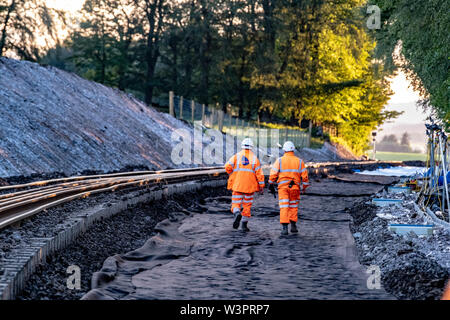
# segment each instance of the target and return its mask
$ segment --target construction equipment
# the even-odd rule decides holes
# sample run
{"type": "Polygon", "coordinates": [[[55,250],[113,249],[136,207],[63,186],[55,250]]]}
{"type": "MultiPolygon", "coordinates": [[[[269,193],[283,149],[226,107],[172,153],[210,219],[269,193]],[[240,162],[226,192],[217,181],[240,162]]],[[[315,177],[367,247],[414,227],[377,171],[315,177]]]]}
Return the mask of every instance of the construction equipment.
{"type": "Polygon", "coordinates": [[[446,133],[442,126],[434,122],[430,116],[429,121],[431,122],[426,124],[426,131],[428,138],[428,148],[427,171],[425,174],[423,186],[418,197],[417,204],[424,209],[428,208],[435,211],[441,211],[442,213],[446,213],[448,222],[450,219],[450,200],[448,186],[448,181],[447,177],[449,173],[448,154],[449,150],[448,145],[448,138],[446,133]]]}

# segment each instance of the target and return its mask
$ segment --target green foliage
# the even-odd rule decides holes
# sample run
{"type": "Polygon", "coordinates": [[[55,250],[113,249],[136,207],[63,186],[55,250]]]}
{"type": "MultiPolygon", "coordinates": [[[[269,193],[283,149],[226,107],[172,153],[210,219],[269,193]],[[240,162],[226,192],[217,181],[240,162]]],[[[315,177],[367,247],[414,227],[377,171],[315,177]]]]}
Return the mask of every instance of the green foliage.
{"type": "Polygon", "coordinates": [[[375,0],[372,2],[380,7],[382,14],[382,28],[373,33],[378,42],[377,56],[383,59],[387,67],[394,71],[398,66],[405,71],[415,90],[419,91],[425,100],[423,106],[430,108],[434,111],[435,115],[439,118],[449,127],[450,121],[450,23],[449,4],[448,0],[375,0]],[[394,51],[398,45],[399,52],[394,51]]]}
{"type": "Polygon", "coordinates": [[[158,0],[87,0],[81,12],[81,24],[64,45],[67,52],[72,52],[69,63],[63,64],[54,53],[47,61],[71,68],[84,77],[135,93],[150,104],[153,96],[162,96],[172,89],[175,94],[207,104],[218,104],[225,112],[229,105],[237,106],[240,117],[268,122],[281,119],[288,125],[298,127],[301,121],[306,119],[318,124],[332,125],[338,129],[340,138],[355,152],[362,153],[367,147],[372,128],[399,114],[382,110],[390,94],[389,85],[384,79],[390,71],[374,59],[375,42],[368,33],[362,8],[366,1],[360,0],[336,1],[310,0],[298,1],[278,0],[184,0],[180,1],[158,0]]]}
{"type": "Polygon", "coordinates": [[[60,23],[65,23],[63,12],[48,8],[44,0],[12,0],[6,1],[2,0],[0,7],[0,56],[7,54],[19,57],[26,60],[37,61],[41,56],[43,47],[48,50],[48,45],[38,45],[37,40],[56,40],[55,30],[57,21],[60,23]]]}

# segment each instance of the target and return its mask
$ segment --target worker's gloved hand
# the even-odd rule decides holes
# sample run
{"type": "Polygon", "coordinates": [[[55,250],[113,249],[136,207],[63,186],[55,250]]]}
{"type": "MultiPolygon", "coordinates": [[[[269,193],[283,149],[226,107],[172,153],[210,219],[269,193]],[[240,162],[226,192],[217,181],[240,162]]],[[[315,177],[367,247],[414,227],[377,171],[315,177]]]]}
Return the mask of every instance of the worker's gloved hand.
{"type": "Polygon", "coordinates": [[[269,192],[274,195],[275,198],[276,196],[275,188],[273,184],[269,184],[269,192]]]}
{"type": "Polygon", "coordinates": [[[275,189],[273,184],[269,184],[269,189],[270,193],[275,193],[275,189]]]}

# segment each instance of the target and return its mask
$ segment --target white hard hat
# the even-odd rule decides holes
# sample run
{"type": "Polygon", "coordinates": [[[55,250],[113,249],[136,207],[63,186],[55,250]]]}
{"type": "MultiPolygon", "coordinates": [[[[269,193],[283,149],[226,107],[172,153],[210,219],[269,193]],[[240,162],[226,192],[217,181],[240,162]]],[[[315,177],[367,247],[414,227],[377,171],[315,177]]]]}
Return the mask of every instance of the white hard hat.
{"type": "Polygon", "coordinates": [[[295,145],[290,141],[286,141],[288,142],[285,142],[283,146],[283,150],[286,152],[294,151],[295,149],[295,145]]]}
{"type": "Polygon", "coordinates": [[[241,148],[244,149],[251,149],[253,146],[253,142],[250,138],[246,138],[242,141],[241,148]]]}

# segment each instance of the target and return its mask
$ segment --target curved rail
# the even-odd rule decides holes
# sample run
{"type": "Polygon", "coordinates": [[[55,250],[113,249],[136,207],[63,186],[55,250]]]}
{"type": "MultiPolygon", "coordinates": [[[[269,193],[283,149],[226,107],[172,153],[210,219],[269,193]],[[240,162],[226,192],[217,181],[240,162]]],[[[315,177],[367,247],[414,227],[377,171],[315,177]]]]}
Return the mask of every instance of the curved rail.
{"type": "Polygon", "coordinates": [[[8,186],[9,189],[18,189],[36,187],[31,189],[0,195],[0,229],[20,221],[49,208],[77,199],[87,197],[94,194],[109,192],[132,187],[141,187],[151,185],[163,185],[192,180],[196,180],[204,178],[213,178],[225,174],[225,170],[221,167],[179,169],[171,170],[134,172],[104,175],[73,177],[41,181],[15,186],[8,186]]]}
{"type": "MultiPolygon", "coordinates": [[[[78,176],[63,178],[40,181],[17,185],[5,186],[0,187],[0,191],[10,190],[13,192],[0,194],[0,229],[47,209],[75,199],[86,197],[93,194],[115,191],[119,189],[152,185],[165,184],[169,184],[184,181],[195,180],[205,178],[211,178],[226,174],[223,167],[202,167],[198,168],[187,168],[170,170],[126,172],[110,174],[106,174],[87,176],[78,176]]],[[[353,161],[340,162],[307,163],[307,167],[312,168],[346,165],[362,165],[382,163],[400,166],[401,162],[353,161]]]]}

